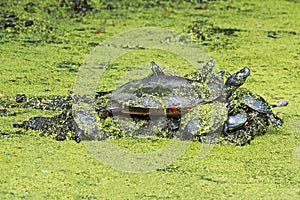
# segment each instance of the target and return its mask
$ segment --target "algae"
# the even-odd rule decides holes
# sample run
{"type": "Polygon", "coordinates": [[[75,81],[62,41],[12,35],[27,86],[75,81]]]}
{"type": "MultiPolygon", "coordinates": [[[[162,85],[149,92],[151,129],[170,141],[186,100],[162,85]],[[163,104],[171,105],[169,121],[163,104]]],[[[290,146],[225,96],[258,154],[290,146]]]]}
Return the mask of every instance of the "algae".
{"type": "MultiPolygon", "coordinates": [[[[40,137],[38,132],[30,131],[23,132],[12,128],[12,124],[20,122],[33,116],[43,115],[52,116],[54,112],[45,110],[32,110],[17,108],[11,110],[17,116],[0,116],[0,143],[1,159],[0,172],[0,199],[182,199],[217,199],[221,198],[274,199],[299,199],[300,194],[299,155],[300,135],[298,122],[300,118],[299,67],[300,2],[296,0],[207,1],[207,7],[199,1],[162,1],[152,2],[140,0],[135,3],[131,1],[55,1],[14,1],[10,0],[0,4],[0,49],[1,53],[0,76],[0,95],[12,98],[19,93],[25,93],[28,97],[41,96],[67,96],[68,90],[72,90],[77,71],[87,55],[100,43],[111,36],[131,28],[150,26],[165,27],[191,35],[201,43],[214,59],[220,70],[236,71],[243,66],[251,67],[252,73],[244,87],[263,96],[269,102],[275,102],[281,99],[287,99],[290,106],[274,110],[285,122],[283,128],[276,130],[271,128],[265,136],[256,138],[251,144],[243,147],[225,146],[216,146],[203,160],[197,156],[203,144],[192,143],[184,155],[178,159],[171,165],[153,172],[132,174],[114,170],[102,164],[89,153],[83,145],[70,141],[58,142],[46,137],[40,137]],[[85,2],[90,5],[80,11],[80,6],[74,2],[85,2]]],[[[166,144],[163,139],[137,141],[127,138],[115,142],[120,146],[138,152],[147,152],[147,149],[154,150],[166,144]]],[[[166,66],[177,66],[178,59],[165,57],[166,66]]],[[[118,62],[124,66],[131,66],[131,59],[123,59],[118,62]]],[[[153,57],[155,61],[160,58],[158,54],[153,57]]]]}

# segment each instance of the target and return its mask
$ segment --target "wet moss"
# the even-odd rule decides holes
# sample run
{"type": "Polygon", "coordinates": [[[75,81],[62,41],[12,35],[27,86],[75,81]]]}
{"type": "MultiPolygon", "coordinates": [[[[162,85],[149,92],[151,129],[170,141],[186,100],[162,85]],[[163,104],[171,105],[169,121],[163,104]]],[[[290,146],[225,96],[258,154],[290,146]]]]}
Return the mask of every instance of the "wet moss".
{"type": "MultiPolygon", "coordinates": [[[[53,116],[54,112],[16,108],[10,108],[11,113],[16,112],[16,116],[0,116],[1,167],[0,193],[2,199],[30,198],[63,199],[95,198],[102,199],[130,199],[153,198],[169,199],[230,198],[284,198],[299,199],[299,161],[296,149],[299,145],[299,77],[300,73],[299,62],[299,10],[300,5],[298,0],[280,1],[208,1],[208,10],[194,9],[206,6],[196,1],[166,1],[152,2],[140,0],[136,4],[131,1],[103,1],[99,2],[87,1],[93,9],[83,15],[75,13],[72,1],[62,8],[56,1],[41,1],[37,4],[30,4],[30,1],[9,1],[0,3],[0,49],[1,53],[0,84],[0,93],[12,99],[18,93],[25,93],[28,97],[41,96],[67,96],[67,91],[72,89],[76,74],[67,68],[57,68],[58,64],[66,61],[72,63],[83,63],[86,56],[95,46],[111,36],[131,28],[150,26],[165,27],[188,34],[195,23],[205,18],[204,30],[211,31],[213,27],[223,30],[231,29],[235,31],[232,35],[219,32],[212,35],[210,40],[200,41],[215,60],[219,68],[234,72],[244,66],[250,66],[252,73],[244,87],[263,96],[270,104],[284,98],[289,100],[289,106],[273,110],[286,121],[282,128],[277,130],[271,128],[264,137],[258,137],[248,145],[239,148],[232,146],[215,146],[205,159],[199,159],[198,154],[203,144],[193,143],[184,155],[170,166],[155,172],[140,174],[130,174],[113,170],[103,165],[90,154],[83,145],[70,141],[59,142],[47,137],[39,137],[40,132],[28,131],[21,134],[13,134],[18,129],[12,129],[12,125],[34,116],[53,116]]],[[[154,141],[144,143],[138,139],[125,139],[115,141],[120,146],[138,152],[158,149],[159,143],[154,141]]],[[[165,60],[165,66],[178,66],[178,59],[171,57],[162,58],[157,54],[152,57],[158,64],[159,59],[165,60]]],[[[109,79],[119,77],[118,71],[114,71],[105,83],[105,92],[114,87],[109,79]]],[[[131,59],[123,59],[118,62],[125,66],[131,66],[131,59]]]]}

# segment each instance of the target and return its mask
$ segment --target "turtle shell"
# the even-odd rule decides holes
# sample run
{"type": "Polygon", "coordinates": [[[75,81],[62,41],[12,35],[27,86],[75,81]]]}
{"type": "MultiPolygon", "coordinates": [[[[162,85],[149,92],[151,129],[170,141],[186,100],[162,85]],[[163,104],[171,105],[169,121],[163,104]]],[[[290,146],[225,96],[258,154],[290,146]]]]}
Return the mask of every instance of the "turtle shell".
{"type": "Polygon", "coordinates": [[[232,115],[228,116],[227,125],[228,125],[228,129],[231,130],[242,127],[242,126],[247,122],[248,118],[247,114],[243,112],[239,112],[234,115],[232,115]]]}
{"type": "Polygon", "coordinates": [[[217,82],[209,82],[209,84],[204,84],[200,81],[193,80],[177,76],[172,76],[160,75],[158,76],[152,76],[137,80],[132,81],[125,84],[120,87],[113,92],[110,97],[111,98],[113,107],[115,111],[120,111],[123,113],[141,115],[160,115],[166,113],[167,115],[174,116],[180,115],[183,110],[192,108],[200,104],[204,104],[212,100],[221,95],[222,82],[219,86],[217,82]]]}
{"type": "Polygon", "coordinates": [[[250,108],[260,113],[267,114],[271,114],[272,112],[271,108],[267,102],[260,96],[248,93],[249,94],[245,94],[242,99],[243,103],[247,105],[250,108]]]}

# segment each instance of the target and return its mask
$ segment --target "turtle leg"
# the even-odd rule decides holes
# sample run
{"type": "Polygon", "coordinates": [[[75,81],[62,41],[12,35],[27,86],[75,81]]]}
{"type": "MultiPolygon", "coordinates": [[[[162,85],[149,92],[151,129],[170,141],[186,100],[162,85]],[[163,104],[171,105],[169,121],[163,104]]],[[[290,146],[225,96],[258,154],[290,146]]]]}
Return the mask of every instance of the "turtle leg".
{"type": "Polygon", "coordinates": [[[201,78],[203,83],[206,83],[208,81],[208,77],[210,73],[211,74],[214,67],[214,60],[210,60],[209,62],[202,67],[201,74],[201,78]]]}
{"type": "Polygon", "coordinates": [[[189,121],[186,125],[179,130],[180,131],[179,134],[180,132],[179,138],[183,140],[193,140],[195,136],[197,136],[199,135],[198,130],[198,126],[199,128],[202,124],[200,120],[200,119],[195,118],[197,119],[193,119],[189,121]]]}
{"type": "Polygon", "coordinates": [[[151,64],[151,68],[154,75],[155,76],[161,76],[165,75],[159,66],[153,61],[149,64],[151,64]]]}
{"type": "Polygon", "coordinates": [[[278,127],[282,126],[283,122],[283,120],[279,117],[273,113],[269,114],[267,116],[270,120],[274,128],[280,128],[278,127]]]}
{"type": "Polygon", "coordinates": [[[168,130],[175,131],[179,129],[180,125],[179,119],[167,116],[168,125],[167,126],[168,130]]]}

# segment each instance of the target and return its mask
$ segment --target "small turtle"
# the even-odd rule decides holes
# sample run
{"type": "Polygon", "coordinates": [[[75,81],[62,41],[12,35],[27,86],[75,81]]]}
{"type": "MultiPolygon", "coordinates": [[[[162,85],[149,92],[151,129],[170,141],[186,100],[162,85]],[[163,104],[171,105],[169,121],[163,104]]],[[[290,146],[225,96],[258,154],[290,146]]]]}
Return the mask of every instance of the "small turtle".
{"type": "MultiPolygon", "coordinates": [[[[240,102],[242,104],[247,106],[249,108],[248,109],[256,111],[261,114],[264,115],[268,116],[267,117],[271,122],[274,128],[278,128],[279,127],[283,124],[283,120],[275,114],[272,112],[271,107],[265,100],[264,98],[249,91],[245,89],[240,89],[236,92],[235,96],[239,98],[235,99],[240,102]]],[[[272,107],[286,106],[287,105],[287,101],[280,103],[277,105],[273,105],[272,107]]]]}
{"type": "Polygon", "coordinates": [[[247,121],[248,121],[248,116],[246,112],[237,112],[237,113],[233,115],[229,115],[226,123],[224,123],[224,132],[227,133],[235,129],[240,129],[240,128],[245,126],[247,121]]]}
{"type": "Polygon", "coordinates": [[[228,115],[228,119],[227,120],[224,124],[223,133],[225,137],[224,137],[226,141],[225,143],[232,143],[236,145],[242,146],[248,143],[249,145],[251,140],[253,140],[256,135],[261,135],[265,134],[267,130],[269,125],[269,121],[266,115],[263,115],[255,110],[246,110],[239,107],[239,109],[235,111],[234,115],[233,113],[232,113],[228,115]]]}

